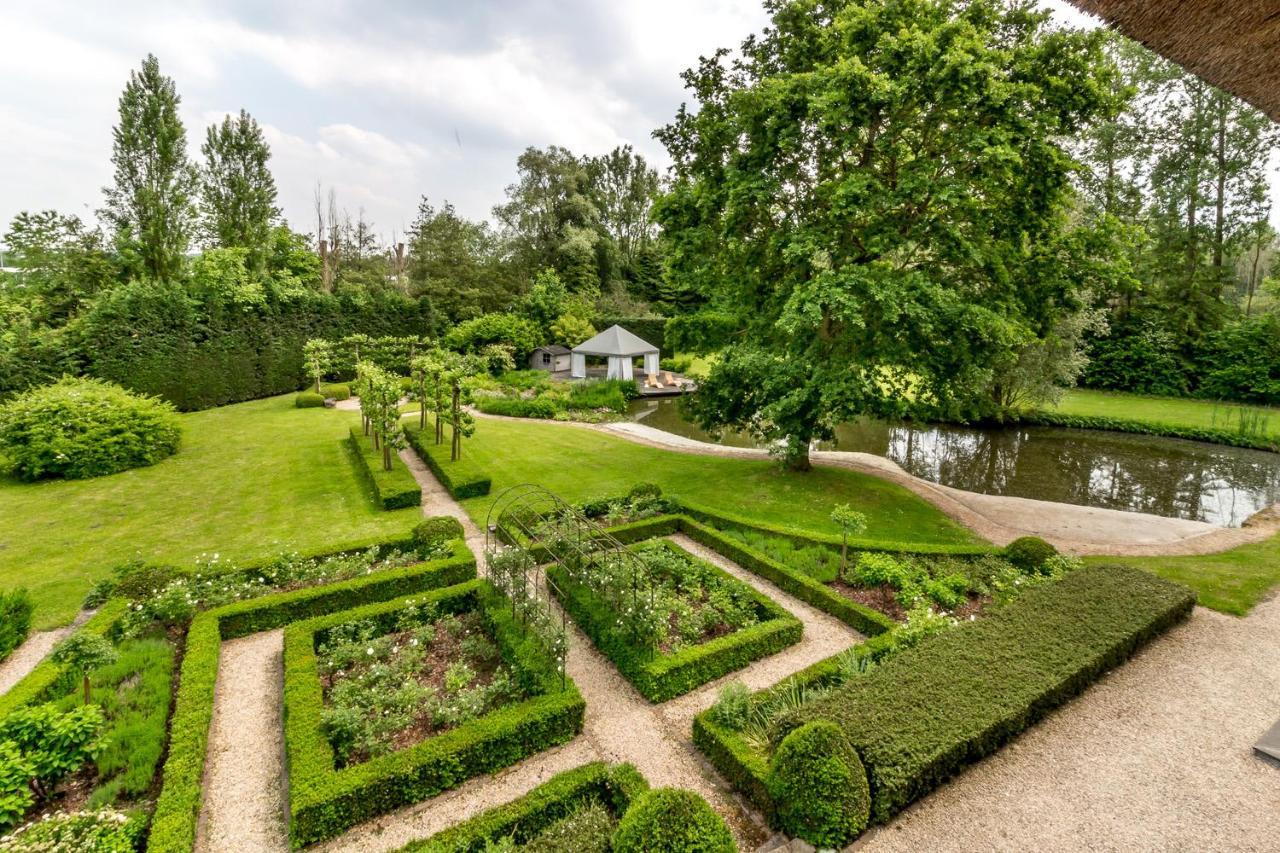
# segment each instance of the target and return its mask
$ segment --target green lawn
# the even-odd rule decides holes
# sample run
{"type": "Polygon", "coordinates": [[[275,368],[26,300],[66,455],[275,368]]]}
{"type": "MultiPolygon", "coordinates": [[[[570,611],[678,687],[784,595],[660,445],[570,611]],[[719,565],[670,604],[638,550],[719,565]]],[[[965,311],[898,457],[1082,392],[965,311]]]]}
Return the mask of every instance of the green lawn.
{"type": "Polygon", "coordinates": [[[804,475],[782,470],[775,462],[699,456],[651,448],[595,431],[542,422],[478,419],[475,435],[464,442],[464,454],[489,474],[493,481],[491,495],[464,501],[467,510],[482,526],[489,506],[505,488],[524,483],[540,484],[568,501],[622,494],[638,481],[656,482],[670,495],[707,508],[828,535],[838,532],[828,519],[833,505],[846,502],[869,515],[869,526],[864,538],[882,541],[945,544],[972,544],[980,541],[928,503],[900,487],[880,479],[848,471],[818,467],[804,475]]]}
{"type": "Polygon", "coordinates": [[[1217,554],[1194,556],[1160,557],[1090,557],[1088,562],[1137,566],[1167,579],[1185,584],[1196,591],[1201,605],[1226,613],[1244,616],[1280,582],[1280,535],[1269,539],[1217,554]]]}
{"type": "Polygon", "coordinates": [[[1231,431],[1238,430],[1242,412],[1248,417],[1259,416],[1265,421],[1261,431],[1272,437],[1280,437],[1280,409],[1184,398],[1160,397],[1082,389],[1074,389],[1066,394],[1060,404],[1051,410],[1068,415],[1112,417],[1192,428],[1213,428],[1231,431]]]}
{"type": "Polygon", "coordinates": [[[357,414],[319,409],[294,409],[291,395],[183,415],[183,445],[178,454],[154,466],[96,479],[25,484],[0,476],[0,589],[26,585],[36,602],[35,626],[43,629],[69,622],[93,581],[109,574],[111,567],[134,557],[189,565],[202,552],[233,558],[256,558],[295,548],[315,548],[327,542],[406,533],[418,516],[416,507],[387,513],[376,509],[356,474],[342,442],[357,414]]]}

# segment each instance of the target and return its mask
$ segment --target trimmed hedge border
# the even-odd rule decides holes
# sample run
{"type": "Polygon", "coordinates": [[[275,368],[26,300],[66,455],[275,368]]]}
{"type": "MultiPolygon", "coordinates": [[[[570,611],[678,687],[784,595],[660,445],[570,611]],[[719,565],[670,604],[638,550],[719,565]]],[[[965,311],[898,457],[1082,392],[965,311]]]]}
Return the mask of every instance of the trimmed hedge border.
{"type": "Polygon", "coordinates": [[[1118,566],[1093,566],[1076,569],[1059,581],[1027,590],[1013,602],[978,621],[965,623],[892,656],[883,665],[816,701],[779,719],[779,737],[811,720],[831,720],[841,727],[865,764],[871,786],[873,822],[883,823],[971,763],[991,754],[1054,709],[1085,690],[1105,672],[1127,660],[1138,648],[1190,614],[1196,601],[1193,591],[1138,569],[1118,566]]]}
{"type": "Polygon", "coordinates": [[[384,511],[421,505],[421,489],[406,465],[394,453],[391,471],[384,470],[381,451],[373,449],[371,442],[359,426],[353,425],[350,429],[349,442],[362,475],[372,488],[375,500],[384,511]]]}
{"type": "Polygon", "coordinates": [[[1280,442],[1272,438],[1246,435],[1225,430],[1192,427],[1140,420],[1099,416],[1071,415],[1037,410],[1020,414],[1010,422],[1017,424],[1112,431],[1174,438],[1275,452],[1280,452],[1280,442]]]}
{"type": "Polygon", "coordinates": [[[286,628],[284,646],[285,744],[289,778],[290,838],[295,849],[330,838],[363,821],[426,799],[477,775],[494,772],[533,754],[568,741],[581,732],[586,704],[570,679],[562,689],[559,669],[532,637],[525,634],[509,612],[509,602],[488,581],[477,579],[422,595],[367,606],[291,624],[286,628]],[[323,702],[315,648],[318,636],[338,625],[361,619],[385,620],[389,631],[394,625],[394,616],[409,603],[433,602],[450,613],[479,611],[518,680],[533,697],[497,710],[413,746],[355,765],[336,770],[334,753],[321,725],[323,702]]]}
{"type": "Polygon", "coordinates": [[[411,842],[397,853],[482,853],[488,843],[513,836],[518,844],[525,844],[549,826],[589,804],[598,803],[619,819],[638,795],[648,789],[648,783],[631,764],[610,765],[598,762],[560,773],[514,801],[488,810],[475,817],[423,840],[411,842]]]}
{"type": "Polygon", "coordinates": [[[423,430],[414,424],[405,424],[403,428],[409,445],[424,462],[453,498],[460,500],[490,494],[491,478],[469,459],[463,458],[456,462],[449,460],[441,449],[444,445],[437,446],[423,436],[423,430]]]}
{"type": "MultiPolygon", "coordinates": [[[[0,718],[23,706],[53,698],[50,694],[57,688],[63,680],[65,667],[54,662],[47,656],[24,677],[0,697],[0,718]]],[[[89,633],[104,637],[110,634],[128,606],[123,599],[110,599],[74,633],[89,633]]]]}
{"type": "Polygon", "coordinates": [[[169,751],[163,769],[163,782],[152,821],[147,848],[150,853],[189,853],[193,849],[202,798],[202,784],[221,643],[253,632],[281,627],[289,622],[341,610],[372,601],[380,601],[460,583],[475,576],[475,558],[462,541],[453,542],[453,555],[443,559],[381,572],[337,583],[255,598],[196,614],[188,630],[176,700],[170,723],[169,751]]]}
{"type": "MultiPolygon", "coordinates": [[[[603,655],[609,659],[640,693],[652,702],[662,702],[684,694],[708,682],[792,645],[801,639],[803,627],[801,622],[762,593],[713,565],[702,561],[728,582],[745,590],[756,604],[761,623],[669,655],[651,655],[648,650],[636,647],[617,625],[616,614],[587,587],[572,581],[561,566],[552,566],[546,575],[554,582],[553,591],[570,616],[603,655]]],[[[699,559],[665,539],[664,545],[694,560],[699,559]]]]}

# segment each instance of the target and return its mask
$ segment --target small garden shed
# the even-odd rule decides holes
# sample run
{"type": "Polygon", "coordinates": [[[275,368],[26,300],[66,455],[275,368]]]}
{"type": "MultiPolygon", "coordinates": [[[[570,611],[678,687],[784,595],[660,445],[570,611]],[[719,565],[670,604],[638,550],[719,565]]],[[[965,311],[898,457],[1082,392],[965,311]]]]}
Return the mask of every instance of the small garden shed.
{"type": "Polygon", "coordinates": [[[586,378],[586,360],[587,356],[608,358],[608,379],[634,380],[633,361],[636,357],[644,357],[644,373],[656,375],[659,370],[659,349],[618,325],[614,325],[589,340],[573,348],[571,359],[571,376],[575,378],[586,378]]]}
{"type": "Polygon", "coordinates": [[[528,365],[529,369],[555,372],[566,371],[570,369],[571,351],[564,346],[553,344],[537,347],[531,352],[528,365]]]}

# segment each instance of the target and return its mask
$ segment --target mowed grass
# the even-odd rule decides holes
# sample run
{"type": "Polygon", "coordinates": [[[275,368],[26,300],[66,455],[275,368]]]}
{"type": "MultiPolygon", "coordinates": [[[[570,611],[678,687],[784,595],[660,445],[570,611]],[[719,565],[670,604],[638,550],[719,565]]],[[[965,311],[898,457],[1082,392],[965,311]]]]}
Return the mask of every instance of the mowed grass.
{"type": "Polygon", "coordinates": [[[1216,554],[1193,556],[1127,557],[1089,557],[1087,562],[1130,565],[1144,569],[1164,578],[1184,584],[1196,591],[1201,606],[1242,617],[1267,596],[1280,581],[1280,535],[1269,539],[1216,554]]]}
{"type": "Polygon", "coordinates": [[[1255,422],[1259,433],[1267,436],[1280,438],[1280,409],[1231,403],[1223,403],[1207,400],[1151,396],[1081,389],[1075,389],[1066,393],[1057,407],[1047,407],[1061,414],[1071,415],[1119,418],[1183,427],[1217,429],[1233,432],[1239,430],[1242,418],[1248,423],[1255,422]]]}
{"type": "Polygon", "coordinates": [[[184,434],[180,452],[157,465],[92,480],[25,483],[0,476],[0,590],[24,585],[31,591],[36,607],[34,627],[47,628],[70,622],[93,581],[109,575],[113,567],[134,557],[189,566],[202,552],[234,559],[261,558],[292,549],[318,548],[329,542],[405,534],[420,516],[417,507],[388,512],[376,509],[342,442],[356,413],[294,408],[292,395],[182,415],[184,434]]]}
{"type": "Polygon", "coordinates": [[[478,418],[474,437],[464,440],[464,455],[492,477],[491,494],[463,502],[469,513],[483,527],[489,507],[506,488],[525,483],[540,484],[567,501],[622,494],[638,482],[653,482],[662,487],[665,493],[704,508],[826,535],[839,534],[829,517],[835,504],[848,503],[868,516],[868,529],[861,538],[880,541],[940,544],[975,544],[982,541],[911,492],[881,479],[844,470],[817,468],[807,473],[787,472],[771,460],[748,460],[694,455],[648,447],[592,430],[552,423],[478,418]]]}

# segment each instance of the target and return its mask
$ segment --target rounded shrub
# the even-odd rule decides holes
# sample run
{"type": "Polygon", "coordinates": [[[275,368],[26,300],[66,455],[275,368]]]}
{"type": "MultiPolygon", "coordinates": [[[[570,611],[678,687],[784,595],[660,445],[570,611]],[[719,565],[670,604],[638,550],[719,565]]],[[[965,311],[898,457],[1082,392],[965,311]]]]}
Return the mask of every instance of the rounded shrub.
{"type": "Polygon", "coordinates": [[[1004,555],[1007,560],[1024,573],[1042,573],[1045,562],[1058,553],[1054,546],[1042,539],[1032,536],[1025,536],[1014,540],[1007,545],[1004,550],[1004,555]]]}
{"type": "Polygon", "coordinates": [[[177,451],[182,436],[177,413],[170,404],[157,398],[134,394],[116,385],[101,380],[66,377],[55,383],[28,391],[0,406],[0,457],[6,458],[14,476],[28,481],[46,477],[85,478],[105,475],[156,463],[177,451]]]}
{"type": "Polygon", "coordinates": [[[349,399],[351,395],[350,385],[343,383],[329,383],[321,386],[321,393],[324,398],[333,399],[337,401],[343,401],[349,399]]]}
{"type": "Polygon", "coordinates": [[[641,482],[633,486],[628,493],[628,498],[632,499],[643,498],[659,498],[662,494],[662,490],[659,485],[649,482],[641,482]]]}
{"type": "Polygon", "coordinates": [[[325,401],[325,395],[311,391],[305,391],[297,394],[295,398],[295,408],[307,408],[324,407],[325,401]]]}
{"type": "Polygon", "coordinates": [[[429,550],[439,546],[451,540],[464,538],[465,533],[460,521],[452,516],[437,516],[426,519],[415,526],[413,530],[413,539],[416,546],[422,550],[429,550]]]}
{"type": "Polygon", "coordinates": [[[870,794],[867,775],[860,759],[836,724],[828,721],[815,721],[795,729],[784,738],[771,760],[767,782],[770,795],[774,802],[778,829],[791,836],[800,838],[819,847],[842,847],[852,841],[867,827],[870,811],[870,794]]]}
{"type": "Polygon", "coordinates": [[[620,821],[613,838],[613,853],[736,853],[737,848],[730,831],[722,818],[698,794],[682,789],[660,788],[644,792],[633,802],[620,821]]]}

